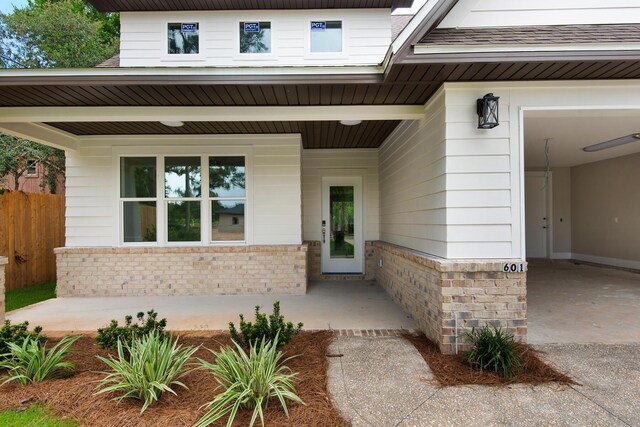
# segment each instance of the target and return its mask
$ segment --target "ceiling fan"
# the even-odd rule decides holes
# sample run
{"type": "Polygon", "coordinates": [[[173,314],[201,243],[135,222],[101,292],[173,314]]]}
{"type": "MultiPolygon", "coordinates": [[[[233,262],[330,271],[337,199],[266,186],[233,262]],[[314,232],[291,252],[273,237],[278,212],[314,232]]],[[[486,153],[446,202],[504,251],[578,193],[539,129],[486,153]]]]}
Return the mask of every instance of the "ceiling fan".
{"type": "Polygon", "coordinates": [[[588,152],[595,152],[607,149],[616,147],[634,142],[640,141],[640,133],[635,133],[600,143],[589,146],[583,148],[583,151],[588,152]]]}

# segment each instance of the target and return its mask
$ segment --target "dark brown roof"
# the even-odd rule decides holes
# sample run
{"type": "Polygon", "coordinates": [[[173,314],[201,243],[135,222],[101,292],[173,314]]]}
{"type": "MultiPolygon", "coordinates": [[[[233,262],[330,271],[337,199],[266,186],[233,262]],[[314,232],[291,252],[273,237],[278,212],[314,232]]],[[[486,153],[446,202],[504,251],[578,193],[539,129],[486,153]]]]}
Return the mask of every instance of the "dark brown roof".
{"type": "Polygon", "coordinates": [[[139,11],[168,11],[191,10],[242,10],[287,9],[328,9],[351,8],[385,8],[390,9],[411,7],[413,0],[188,0],[89,0],[100,12],[139,11]]]}
{"type": "Polygon", "coordinates": [[[391,30],[392,34],[391,41],[395,40],[396,38],[413,18],[415,15],[391,15],[391,30]]]}
{"type": "Polygon", "coordinates": [[[116,68],[120,66],[120,56],[121,55],[117,54],[112,57],[101,63],[96,66],[98,68],[116,68]]]}
{"type": "Polygon", "coordinates": [[[336,121],[311,121],[307,122],[297,121],[289,122],[285,121],[279,122],[187,122],[181,127],[167,127],[158,122],[105,122],[79,123],[75,122],[63,123],[46,123],[49,125],[77,135],[148,135],[171,134],[278,134],[301,133],[304,148],[377,148],[397,126],[400,121],[363,121],[360,125],[350,126],[345,126],[336,121]]]}
{"type": "Polygon", "coordinates": [[[640,24],[618,24],[614,25],[580,25],[546,26],[505,27],[487,28],[457,28],[435,29],[420,41],[418,45],[488,45],[511,44],[548,44],[571,43],[611,43],[640,42],[640,24]]]}

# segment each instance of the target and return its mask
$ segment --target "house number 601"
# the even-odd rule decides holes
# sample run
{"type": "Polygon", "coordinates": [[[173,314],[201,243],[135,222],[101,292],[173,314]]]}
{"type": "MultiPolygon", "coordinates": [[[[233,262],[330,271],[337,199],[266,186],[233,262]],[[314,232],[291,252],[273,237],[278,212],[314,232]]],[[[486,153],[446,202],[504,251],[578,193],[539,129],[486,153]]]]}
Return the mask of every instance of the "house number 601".
{"type": "Polygon", "coordinates": [[[512,273],[523,272],[525,271],[524,264],[522,263],[505,263],[503,266],[502,271],[506,273],[510,272],[512,273]]]}

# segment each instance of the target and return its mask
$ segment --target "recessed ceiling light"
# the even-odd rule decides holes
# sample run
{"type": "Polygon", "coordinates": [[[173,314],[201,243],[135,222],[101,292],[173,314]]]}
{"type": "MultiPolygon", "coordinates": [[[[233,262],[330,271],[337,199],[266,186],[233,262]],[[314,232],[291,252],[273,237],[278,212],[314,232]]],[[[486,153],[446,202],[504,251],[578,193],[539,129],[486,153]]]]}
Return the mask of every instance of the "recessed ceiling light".
{"type": "Polygon", "coordinates": [[[343,125],[347,126],[351,126],[358,125],[362,123],[362,120],[342,120],[339,122],[343,125]]]}
{"type": "Polygon", "coordinates": [[[616,147],[634,142],[640,141],[640,133],[634,133],[629,135],[618,138],[600,143],[583,148],[583,151],[588,152],[595,152],[607,149],[616,147]]]}
{"type": "Polygon", "coordinates": [[[171,127],[182,127],[184,124],[184,122],[180,121],[161,121],[160,123],[166,126],[171,127]]]}

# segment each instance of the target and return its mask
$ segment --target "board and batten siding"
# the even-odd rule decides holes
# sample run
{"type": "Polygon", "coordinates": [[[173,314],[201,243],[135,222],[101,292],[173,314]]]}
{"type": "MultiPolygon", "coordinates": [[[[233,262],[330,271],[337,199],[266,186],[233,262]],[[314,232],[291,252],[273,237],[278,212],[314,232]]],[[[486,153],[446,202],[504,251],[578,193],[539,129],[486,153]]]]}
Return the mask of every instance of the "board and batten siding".
{"type": "Polygon", "coordinates": [[[196,12],[121,12],[120,63],[121,67],[175,66],[210,67],[326,66],[345,65],[376,65],[382,62],[391,41],[391,24],[390,11],[383,9],[368,9],[346,10],[335,10],[200,11],[196,12]],[[311,20],[341,20],[343,25],[343,53],[310,53],[310,24],[311,20]],[[200,53],[196,55],[167,55],[167,26],[169,22],[196,22],[200,24],[200,53]],[[268,54],[239,54],[239,25],[240,21],[271,21],[272,52],[268,54]]]}
{"type": "Polygon", "coordinates": [[[438,28],[502,27],[517,26],[544,25],[601,24],[611,24],[634,23],[640,22],[640,0],[489,0],[460,0],[452,10],[439,25],[438,28]]]}
{"type": "Polygon", "coordinates": [[[379,193],[378,170],[378,149],[305,149],[302,155],[302,176],[303,186],[302,190],[303,204],[303,240],[308,241],[321,241],[322,199],[322,177],[334,177],[357,176],[363,177],[363,228],[365,241],[379,240],[379,193]]]}
{"type": "Polygon", "coordinates": [[[247,243],[256,245],[301,244],[301,144],[299,135],[237,136],[148,137],[83,137],[80,141],[81,148],[74,152],[67,152],[66,199],[66,247],[105,247],[118,246],[120,241],[118,210],[119,202],[117,184],[117,155],[187,155],[199,153],[211,155],[222,154],[229,150],[245,150],[248,154],[247,164],[252,163],[248,184],[248,207],[247,214],[251,216],[251,227],[247,231],[247,243]]]}
{"type": "Polygon", "coordinates": [[[380,200],[380,240],[441,257],[447,257],[446,226],[446,203],[445,114],[445,94],[441,91],[427,104],[424,117],[420,121],[403,121],[379,148],[380,200]]]}

